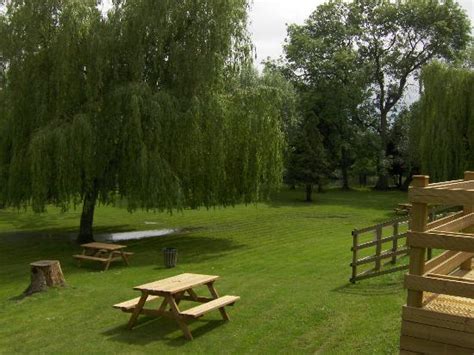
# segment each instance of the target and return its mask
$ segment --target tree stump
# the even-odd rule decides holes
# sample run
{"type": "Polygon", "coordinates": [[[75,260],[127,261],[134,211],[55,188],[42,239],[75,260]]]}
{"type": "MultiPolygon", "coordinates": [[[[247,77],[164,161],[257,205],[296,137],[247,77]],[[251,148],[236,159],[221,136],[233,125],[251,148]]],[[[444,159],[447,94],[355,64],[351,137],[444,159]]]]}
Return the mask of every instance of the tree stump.
{"type": "Polygon", "coordinates": [[[28,288],[23,293],[26,297],[34,293],[39,292],[45,291],[51,287],[62,287],[66,286],[66,282],[64,278],[60,264],[59,260],[40,260],[42,261],[37,261],[30,264],[31,268],[31,282],[28,288]]]}

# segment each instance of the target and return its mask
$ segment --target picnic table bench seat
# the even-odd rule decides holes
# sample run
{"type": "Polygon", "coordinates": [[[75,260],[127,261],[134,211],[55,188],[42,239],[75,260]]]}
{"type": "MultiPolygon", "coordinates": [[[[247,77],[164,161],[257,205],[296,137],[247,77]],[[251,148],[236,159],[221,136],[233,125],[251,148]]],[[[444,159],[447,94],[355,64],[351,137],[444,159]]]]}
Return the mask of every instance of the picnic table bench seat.
{"type": "MultiPolygon", "coordinates": [[[[133,299],[116,304],[112,307],[114,308],[122,310],[124,312],[133,312],[134,308],[137,306],[139,301],[141,297],[138,297],[133,299]]],[[[149,302],[156,299],[160,297],[161,296],[155,296],[151,295],[147,298],[146,302],[149,302]]]]}
{"type": "Polygon", "coordinates": [[[187,310],[181,311],[182,315],[193,318],[198,318],[211,311],[221,308],[225,306],[232,305],[241,298],[237,296],[226,295],[218,298],[206,303],[199,305],[187,310]]]}
{"type": "Polygon", "coordinates": [[[102,262],[107,262],[108,260],[108,258],[99,257],[87,255],[77,254],[72,256],[74,257],[72,258],[83,260],[88,260],[102,262]]]}

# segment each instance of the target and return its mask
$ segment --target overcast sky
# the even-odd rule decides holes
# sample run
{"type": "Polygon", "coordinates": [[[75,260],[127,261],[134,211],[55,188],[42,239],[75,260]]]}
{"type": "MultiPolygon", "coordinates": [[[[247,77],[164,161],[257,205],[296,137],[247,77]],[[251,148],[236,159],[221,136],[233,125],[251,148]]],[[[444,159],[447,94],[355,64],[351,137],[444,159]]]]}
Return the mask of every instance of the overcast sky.
{"type": "MultiPolygon", "coordinates": [[[[317,6],[325,2],[325,0],[253,0],[250,16],[251,23],[250,29],[257,53],[257,64],[268,57],[276,60],[282,53],[282,48],[286,34],[286,24],[293,24],[291,23],[303,24],[304,20],[315,10],[317,6]]],[[[458,0],[458,3],[466,10],[470,17],[472,22],[474,19],[474,0],[458,0]]]]}

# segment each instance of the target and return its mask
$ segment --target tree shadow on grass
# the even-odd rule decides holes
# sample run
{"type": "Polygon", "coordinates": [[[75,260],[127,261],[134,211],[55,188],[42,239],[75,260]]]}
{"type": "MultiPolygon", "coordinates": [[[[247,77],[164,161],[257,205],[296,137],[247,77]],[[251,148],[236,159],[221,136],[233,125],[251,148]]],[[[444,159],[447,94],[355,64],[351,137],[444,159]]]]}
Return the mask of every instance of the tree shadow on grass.
{"type": "MultiPolygon", "coordinates": [[[[103,336],[107,336],[107,341],[114,341],[143,346],[155,342],[164,342],[171,346],[178,347],[190,343],[184,337],[177,323],[173,319],[162,318],[140,317],[137,323],[133,330],[129,330],[125,325],[121,325],[102,332],[103,336]]],[[[195,320],[188,323],[190,327],[192,334],[195,339],[223,325],[228,322],[221,320],[195,320]],[[199,323],[198,327],[196,329],[196,323],[199,323]]]]}

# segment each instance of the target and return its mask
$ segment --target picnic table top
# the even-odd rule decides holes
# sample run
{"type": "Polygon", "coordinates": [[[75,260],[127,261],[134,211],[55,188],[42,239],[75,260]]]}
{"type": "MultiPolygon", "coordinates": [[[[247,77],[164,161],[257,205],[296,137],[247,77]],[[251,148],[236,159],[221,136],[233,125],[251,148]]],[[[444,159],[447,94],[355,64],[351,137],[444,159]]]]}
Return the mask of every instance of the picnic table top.
{"type": "Polygon", "coordinates": [[[399,203],[398,206],[400,207],[404,207],[411,208],[412,206],[412,204],[410,203],[399,203]]]}
{"type": "Polygon", "coordinates": [[[172,294],[190,289],[194,287],[206,284],[216,280],[220,276],[211,275],[193,274],[189,273],[185,273],[176,276],[134,287],[134,290],[146,291],[152,293],[156,292],[163,293],[168,293],[172,294]]]}
{"type": "Polygon", "coordinates": [[[108,243],[92,242],[93,243],[88,243],[80,245],[84,248],[95,249],[102,249],[112,251],[122,249],[128,247],[125,245],[112,244],[108,243]]]}

